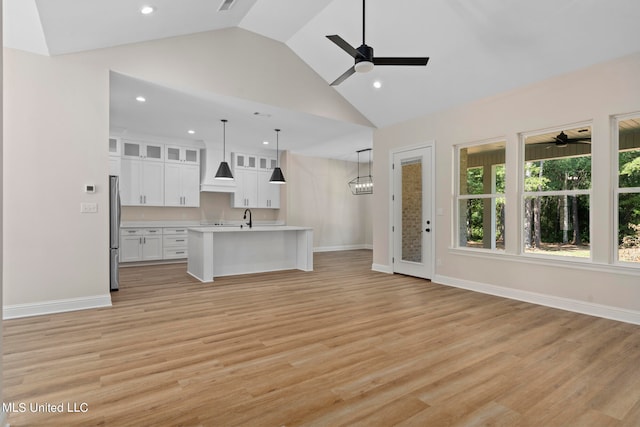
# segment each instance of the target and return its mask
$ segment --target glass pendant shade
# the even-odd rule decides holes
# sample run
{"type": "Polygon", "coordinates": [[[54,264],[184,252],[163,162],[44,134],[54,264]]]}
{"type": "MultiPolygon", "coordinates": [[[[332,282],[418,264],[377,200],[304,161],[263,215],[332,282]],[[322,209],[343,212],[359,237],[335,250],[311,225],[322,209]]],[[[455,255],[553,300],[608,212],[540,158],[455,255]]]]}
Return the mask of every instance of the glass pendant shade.
{"type": "Polygon", "coordinates": [[[224,180],[233,180],[234,178],[232,174],[231,170],[228,164],[225,159],[226,153],[226,124],[227,120],[225,119],[220,120],[223,124],[223,157],[215,176],[215,179],[224,180]]]}
{"type": "Polygon", "coordinates": [[[273,171],[269,182],[273,184],[285,184],[286,182],[284,176],[280,167],[279,166],[279,139],[278,134],[279,136],[280,129],[275,129],[276,133],[277,140],[276,159],[276,166],[273,171]]]}

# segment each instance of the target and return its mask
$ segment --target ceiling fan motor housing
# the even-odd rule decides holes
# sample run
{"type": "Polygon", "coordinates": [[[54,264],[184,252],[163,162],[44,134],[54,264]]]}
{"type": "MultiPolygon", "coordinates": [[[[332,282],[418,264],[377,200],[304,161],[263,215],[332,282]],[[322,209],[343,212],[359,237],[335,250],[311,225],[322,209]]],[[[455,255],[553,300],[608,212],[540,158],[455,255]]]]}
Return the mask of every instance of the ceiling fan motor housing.
{"type": "Polygon", "coordinates": [[[360,55],[355,57],[355,71],[361,73],[365,73],[370,71],[374,68],[373,59],[374,57],[373,52],[373,48],[365,44],[364,44],[356,49],[360,55]]]}

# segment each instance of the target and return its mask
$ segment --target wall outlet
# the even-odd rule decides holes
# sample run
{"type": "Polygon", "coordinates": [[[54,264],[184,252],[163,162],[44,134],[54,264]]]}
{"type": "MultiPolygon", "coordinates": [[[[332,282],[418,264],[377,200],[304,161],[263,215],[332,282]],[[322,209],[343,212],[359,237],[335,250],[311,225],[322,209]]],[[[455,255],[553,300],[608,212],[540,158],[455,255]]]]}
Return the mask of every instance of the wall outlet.
{"type": "Polygon", "coordinates": [[[81,204],[81,208],[80,212],[83,213],[97,213],[98,209],[97,203],[90,203],[82,202],[81,204]]]}

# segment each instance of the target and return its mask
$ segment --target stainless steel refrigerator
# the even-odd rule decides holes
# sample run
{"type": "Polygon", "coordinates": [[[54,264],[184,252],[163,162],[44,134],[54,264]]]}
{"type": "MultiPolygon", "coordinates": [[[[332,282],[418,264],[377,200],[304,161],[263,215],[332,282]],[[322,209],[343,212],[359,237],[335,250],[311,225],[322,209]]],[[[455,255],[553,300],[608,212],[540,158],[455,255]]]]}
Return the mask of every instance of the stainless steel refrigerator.
{"type": "Polygon", "coordinates": [[[110,198],[110,270],[110,291],[117,291],[119,288],[119,254],[120,232],[120,221],[121,207],[119,189],[119,176],[109,176],[110,198]]]}

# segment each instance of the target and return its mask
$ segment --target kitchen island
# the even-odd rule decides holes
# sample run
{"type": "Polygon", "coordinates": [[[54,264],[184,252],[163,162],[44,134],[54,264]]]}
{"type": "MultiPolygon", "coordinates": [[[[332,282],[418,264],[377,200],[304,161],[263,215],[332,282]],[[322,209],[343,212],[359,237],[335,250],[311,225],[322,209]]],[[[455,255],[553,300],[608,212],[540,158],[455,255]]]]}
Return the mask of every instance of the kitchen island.
{"type": "Polygon", "coordinates": [[[246,226],[213,226],[193,227],[188,229],[188,274],[204,282],[213,282],[215,277],[292,269],[307,271],[313,271],[313,229],[308,227],[282,226],[246,226]]]}

